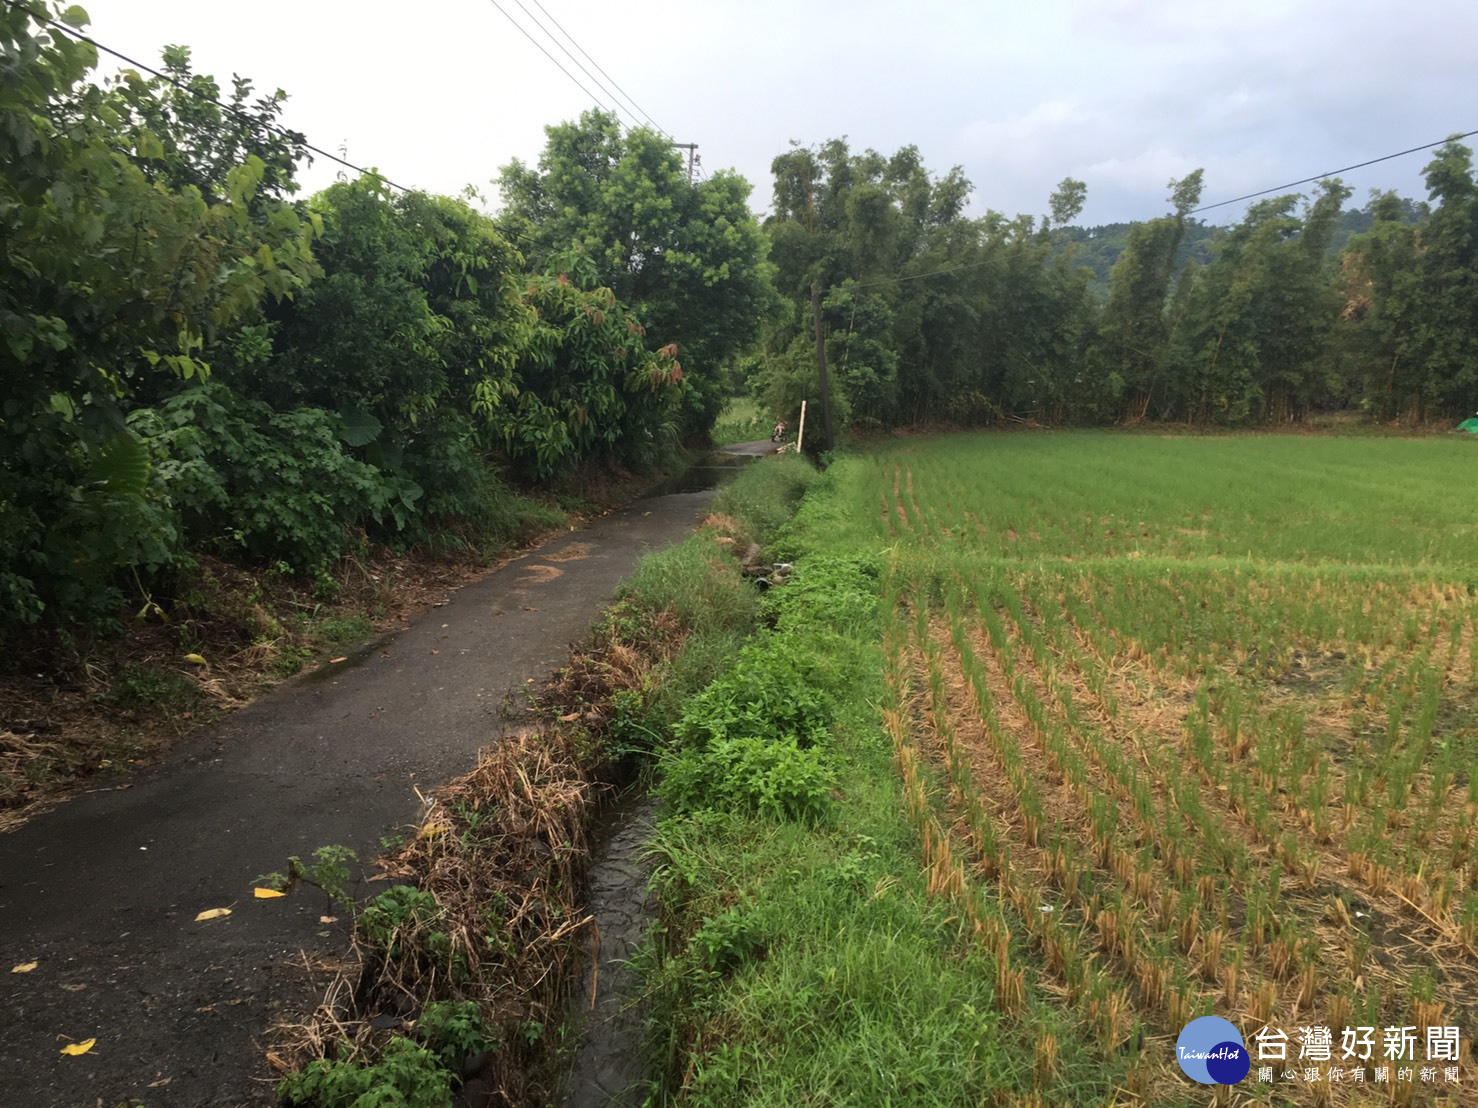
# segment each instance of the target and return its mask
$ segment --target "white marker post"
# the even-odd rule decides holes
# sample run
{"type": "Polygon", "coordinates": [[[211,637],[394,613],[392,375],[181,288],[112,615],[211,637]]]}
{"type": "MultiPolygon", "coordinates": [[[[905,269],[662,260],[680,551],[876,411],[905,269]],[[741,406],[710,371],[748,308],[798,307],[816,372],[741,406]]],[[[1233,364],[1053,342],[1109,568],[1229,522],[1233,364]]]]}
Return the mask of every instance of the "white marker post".
{"type": "Polygon", "coordinates": [[[801,404],[800,416],[796,444],[796,452],[801,454],[803,441],[806,411],[806,402],[804,399],[801,404]]]}

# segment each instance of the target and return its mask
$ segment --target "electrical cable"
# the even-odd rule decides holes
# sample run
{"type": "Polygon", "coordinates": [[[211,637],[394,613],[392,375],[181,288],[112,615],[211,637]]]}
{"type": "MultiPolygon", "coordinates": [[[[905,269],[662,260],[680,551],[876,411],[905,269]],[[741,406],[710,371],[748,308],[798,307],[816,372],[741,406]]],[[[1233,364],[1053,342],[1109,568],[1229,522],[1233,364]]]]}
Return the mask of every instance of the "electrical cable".
{"type": "MultiPolygon", "coordinates": [[[[1246,200],[1278,192],[1300,185],[1320,181],[1346,172],[1443,145],[1448,142],[1460,140],[1478,135],[1477,129],[1366,161],[1232,199],[1198,207],[1189,211],[1188,215],[1230,205],[1246,200]]],[[[859,289],[920,279],[962,271],[989,263],[979,262],[918,274],[893,278],[887,278],[852,286],[859,289]]]]}
{"type": "Polygon", "coordinates": [[[31,18],[66,34],[157,78],[165,81],[197,98],[212,104],[226,112],[254,126],[264,129],[330,161],[361,174],[376,176],[387,185],[402,192],[410,193],[416,190],[400,185],[376,171],[359,166],[307,142],[300,132],[293,132],[269,123],[254,119],[245,113],[130,57],[99,42],[77,30],[37,12],[18,0],[4,0],[8,7],[23,9],[31,18]]]}
{"type": "MultiPolygon", "coordinates": [[[[581,63],[579,59],[562,43],[558,39],[521,0],[513,0],[517,5],[541,32],[573,62],[575,66],[617,105],[637,126],[642,126],[637,116],[621,103],[621,98],[581,63]]],[[[540,6],[545,15],[577,49],[589,59],[589,55],[564,31],[547,11],[540,6]]],[[[670,136],[647,117],[647,122],[662,135],[670,140],[670,136]]],[[[592,64],[604,75],[604,70],[590,58],[592,64]]],[[[611,81],[611,85],[615,85],[615,81],[611,81]]],[[[607,80],[611,80],[607,74],[607,80]]]]}
{"type": "MultiPolygon", "coordinates": [[[[594,94],[567,69],[521,24],[496,0],[488,0],[491,4],[568,78],[593,101],[603,109],[608,106],[604,100],[594,94]]],[[[635,118],[628,110],[625,114],[635,122],[635,118]]],[[[618,115],[623,110],[618,103],[616,107],[618,115]]]]}
{"type": "Polygon", "coordinates": [[[1317,175],[1231,199],[1197,207],[1186,214],[1192,214],[1234,204],[1246,200],[1278,192],[1301,185],[1320,181],[1340,174],[1439,146],[1449,141],[1454,141],[1478,135],[1478,129],[1447,138],[1317,175]]]}
{"type": "Polygon", "coordinates": [[[664,129],[616,82],[562,26],[542,4],[539,0],[531,0],[568,41],[594,66],[641,116],[655,129],[671,142],[673,137],[664,129]]]}

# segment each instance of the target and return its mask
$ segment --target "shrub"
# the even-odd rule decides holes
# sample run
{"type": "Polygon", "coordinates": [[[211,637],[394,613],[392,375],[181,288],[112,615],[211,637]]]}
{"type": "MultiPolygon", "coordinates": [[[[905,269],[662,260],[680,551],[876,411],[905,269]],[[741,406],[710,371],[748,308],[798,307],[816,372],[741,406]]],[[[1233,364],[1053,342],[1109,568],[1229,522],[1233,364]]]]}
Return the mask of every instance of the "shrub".
{"type": "Polygon", "coordinates": [[[684,744],[701,746],[724,739],[753,738],[777,741],[788,739],[803,748],[824,742],[836,708],[833,700],[813,679],[818,660],[797,637],[771,634],[752,640],[743,647],[733,666],[694,699],[677,727],[677,735],[684,744]]]}
{"type": "Polygon", "coordinates": [[[348,1059],[314,1061],[301,1071],[287,1076],[278,1086],[278,1094],[286,1104],[298,1108],[445,1108],[452,1103],[452,1075],[432,1051],[405,1038],[395,1038],[388,1043],[377,1062],[367,1065],[348,1059]]]}
{"type": "Polygon", "coordinates": [[[658,795],[682,813],[703,808],[750,811],[771,818],[812,823],[826,822],[833,815],[835,773],[827,752],[819,748],[801,748],[793,736],[772,740],[754,736],[717,740],[705,748],[684,750],[665,760],[658,795]]]}

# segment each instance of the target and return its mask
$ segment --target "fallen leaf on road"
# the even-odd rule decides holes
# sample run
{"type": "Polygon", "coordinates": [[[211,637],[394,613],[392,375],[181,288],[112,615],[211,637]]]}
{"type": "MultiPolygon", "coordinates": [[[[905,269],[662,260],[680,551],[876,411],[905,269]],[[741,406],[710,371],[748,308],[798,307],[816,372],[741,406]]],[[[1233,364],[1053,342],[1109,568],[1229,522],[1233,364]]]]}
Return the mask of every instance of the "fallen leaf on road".
{"type": "Polygon", "coordinates": [[[172,1077],[166,1077],[150,1083],[147,1087],[152,1088],[159,1088],[168,1086],[172,1081],[172,1077]]]}
{"type": "Polygon", "coordinates": [[[344,662],[348,660],[348,656],[342,656],[336,658],[330,659],[329,664],[336,664],[344,662]]]}
{"type": "Polygon", "coordinates": [[[38,967],[38,963],[34,961],[26,963],[19,964],[13,967],[11,973],[30,973],[38,967]]]}
{"type": "Polygon", "coordinates": [[[524,606],[524,611],[535,612],[539,611],[538,607],[524,606]]]}
{"type": "Polygon", "coordinates": [[[283,891],[269,888],[257,887],[253,889],[255,898],[260,899],[270,899],[282,897],[286,895],[283,891]]]}
{"type": "Polygon", "coordinates": [[[325,915],[320,917],[319,924],[332,924],[337,922],[337,917],[334,917],[325,915]]]}
{"type": "Polygon", "coordinates": [[[205,921],[224,917],[231,915],[231,909],[227,908],[217,908],[203,911],[195,917],[195,922],[205,921]]]}
{"type": "Polygon", "coordinates": [[[84,1054],[90,1051],[96,1043],[96,1038],[90,1038],[81,1042],[68,1044],[60,1049],[60,1054],[76,1056],[84,1054]]]}

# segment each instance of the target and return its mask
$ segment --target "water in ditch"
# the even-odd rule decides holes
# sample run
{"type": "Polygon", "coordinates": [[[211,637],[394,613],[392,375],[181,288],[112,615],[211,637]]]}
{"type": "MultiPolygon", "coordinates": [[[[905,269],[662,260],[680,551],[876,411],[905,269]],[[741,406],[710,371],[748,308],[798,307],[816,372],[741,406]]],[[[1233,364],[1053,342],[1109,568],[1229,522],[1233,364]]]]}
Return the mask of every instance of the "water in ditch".
{"type": "Polygon", "coordinates": [[[563,1102],[564,1108],[636,1107],[645,1099],[646,1060],[639,980],[627,963],[643,940],[656,911],[646,891],[651,867],[643,853],[656,817],[657,802],[638,788],[610,802],[592,832],[591,862],[586,908],[595,919],[583,989],[575,995],[572,1017],[581,1031],[563,1102]]]}
{"type": "MultiPolygon", "coordinates": [[[[656,818],[657,802],[638,787],[616,797],[602,811],[590,835],[591,852],[586,909],[595,920],[583,989],[575,995],[571,1015],[579,1033],[562,1108],[633,1108],[646,1098],[648,1073],[644,1033],[645,1014],[640,1005],[641,982],[628,964],[656,915],[647,888],[652,865],[643,855],[656,818]]],[[[770,452],[769,443],[750,443],[714,452],[649,495],[695,492],[724,485],[757,457],[770,452]]]]}

